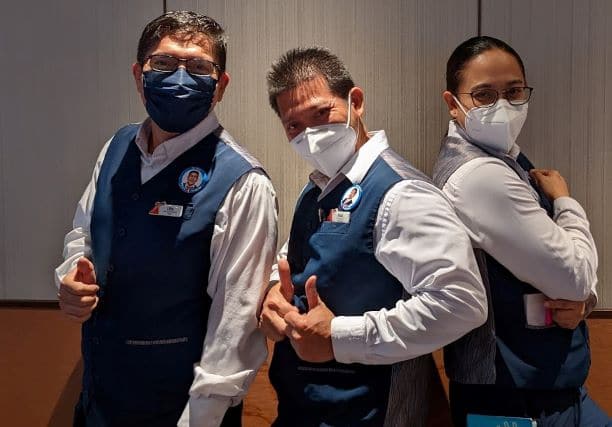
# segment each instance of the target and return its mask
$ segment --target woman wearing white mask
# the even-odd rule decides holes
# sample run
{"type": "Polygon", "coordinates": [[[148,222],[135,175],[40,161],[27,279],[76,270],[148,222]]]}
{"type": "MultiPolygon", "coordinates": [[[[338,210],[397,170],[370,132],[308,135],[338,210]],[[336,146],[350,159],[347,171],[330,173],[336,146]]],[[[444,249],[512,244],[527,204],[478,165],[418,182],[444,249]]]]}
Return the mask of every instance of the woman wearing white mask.
{"type": "MultiPolygon", "coordinates": [[[[469,39],[456,48],[447,62],[447,90],[442,94],[452,118],[434,170],[434,181],[449,198],[468,229],[489,296],[489,318],[486,324],[445,348],[446,369],[450,380],[450,397],[454,423],[459,426],[475,425],[479,416],[528,417],[542,426],[612,426],[609,419],[586,394],[583,386],[590,364],[587,326],[583,317],[594,307],[597,263],[597,253],[584,210],[569,194],[567,183],[557,171],[534,169],[515,141],[527,116],[528,105],[533,89],[528,86],[521,58],[509,45],[495,38],[482,36],[469,39]]],[[[504,421],[489,419],[495,425],[504,421]]]]}

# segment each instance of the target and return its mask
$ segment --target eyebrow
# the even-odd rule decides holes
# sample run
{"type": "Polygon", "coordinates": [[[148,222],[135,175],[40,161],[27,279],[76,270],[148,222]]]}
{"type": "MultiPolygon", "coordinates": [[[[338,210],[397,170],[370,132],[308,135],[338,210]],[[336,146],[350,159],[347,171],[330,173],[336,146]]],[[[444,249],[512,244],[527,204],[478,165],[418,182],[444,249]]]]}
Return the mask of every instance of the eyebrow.
{"type": "MultiPolygon", "coordinates": [[[[320,101],[315,103],[303,109],[300,109],[298,115],[299,115],[313,111],[318,110],[323,107],[324,108],[331,108],[331,104],[332,103],[327,100],[322,100],[320,101]]],[[[292,114],[292,115],[286,118],[281,118],[281,123],[284,124],[288,123],[297,119],[294,118],[295,114],[292,114]]]]}
{"type": "MultiPolygon", "coordinates": [[[[488,83],[483,83],[475,86],[471,88],[471,92],[472,91],[480,89],[491,88],[494,86],[488,83]]],[[[512,86],[519,84],[523,84],[524,86],[525,82],[521,79],[516,79],[506,83],[508,84],[505,85],[512,86]]]]}

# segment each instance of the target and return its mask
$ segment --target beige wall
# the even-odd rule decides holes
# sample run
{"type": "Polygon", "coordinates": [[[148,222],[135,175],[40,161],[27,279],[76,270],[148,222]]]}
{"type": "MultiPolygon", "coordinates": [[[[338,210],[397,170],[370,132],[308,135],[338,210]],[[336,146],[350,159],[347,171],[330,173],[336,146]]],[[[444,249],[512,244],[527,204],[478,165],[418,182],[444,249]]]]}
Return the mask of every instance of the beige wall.
{"type": "Polygon", "coordinates": [[[611,257],[612,242],[610,218],[612,175],[612,27],[612,2],[605,0],[376,0],[254,0],[142,0],[126,1],[64,0],[57,2],[32,0],[24,2],[6,2],[0,15],[0,49],[4,63],[0,91],[0,299],[53,299],[52,269],[60,260],[63,235],[68,231],[76,203],[87,182],[98,151],[115,129],[127,122],[141,120],[145,114],[134,88],[129,66],[134,60],[137,40],[145,23],[167,9],[194,9],[217,18],[227,29],[230,38],[228,66],[232,80],[225,99],[218,109],[223,124],[264,163],[274,182],[279,196],[281,239],[286,237],[296,197],[309,170],[289,148],[276,117],[266,103],[265,74],[271,62],[290,47],[315,44],[327,46],[345,60],[356,82],[366,90],[366,123],[370,129],[386,129],[393,147],[426,172],[430,172],[448,118],[440,94],[444,87],[444,63],[456,44],[478,32],[479,12],[482,32],[502,37],[515,46],[525,59],[529,82],[536,88],[527,124],[519,142],[537,165],[559,168],[568,179],[574,195],[584,205],[591,220],[600,255],[600,307],[612,308],[611,257]]]}

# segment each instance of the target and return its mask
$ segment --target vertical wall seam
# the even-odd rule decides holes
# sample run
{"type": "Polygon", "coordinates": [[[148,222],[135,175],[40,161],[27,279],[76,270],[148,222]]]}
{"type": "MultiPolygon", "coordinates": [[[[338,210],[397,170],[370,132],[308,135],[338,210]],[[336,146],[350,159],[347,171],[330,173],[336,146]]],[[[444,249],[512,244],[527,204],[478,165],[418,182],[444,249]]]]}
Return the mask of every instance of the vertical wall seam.
{"type": "Polygon", "coordinates": [[[482,35],[482,0],[477,0],[477,35],[480,36],[482,35]]]}

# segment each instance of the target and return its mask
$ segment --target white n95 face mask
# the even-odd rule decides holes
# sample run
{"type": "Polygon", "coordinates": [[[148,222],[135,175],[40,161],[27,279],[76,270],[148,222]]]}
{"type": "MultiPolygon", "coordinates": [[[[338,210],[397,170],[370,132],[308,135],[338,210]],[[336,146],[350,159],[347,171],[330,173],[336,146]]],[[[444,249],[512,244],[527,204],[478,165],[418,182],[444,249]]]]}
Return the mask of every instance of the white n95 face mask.
{"type": "Polygon", "coordinates": [[[351,110],[350,95],[349,96],[349,106],[347,123],[334,123],[313,127],[309,127],[292,139],[290,143],[293,149],[306,161],[314,168],[331,178],[335,176],[338,172],[349,160],[355,152],[357,135],[350,125],[351,110]]]}
{"type": "Polygon", "coordinates": [[[505,99],[499,99],[495,105],[491,107],[476,107],[466,111],[457,98],[453,97],[465,115],[465,130],[471,142],[486,149],[504,153],[508,153],[514,144],[522,128],[527,116],[528,108],[528,103],[516,106],[512,105],[505,99]]]}

